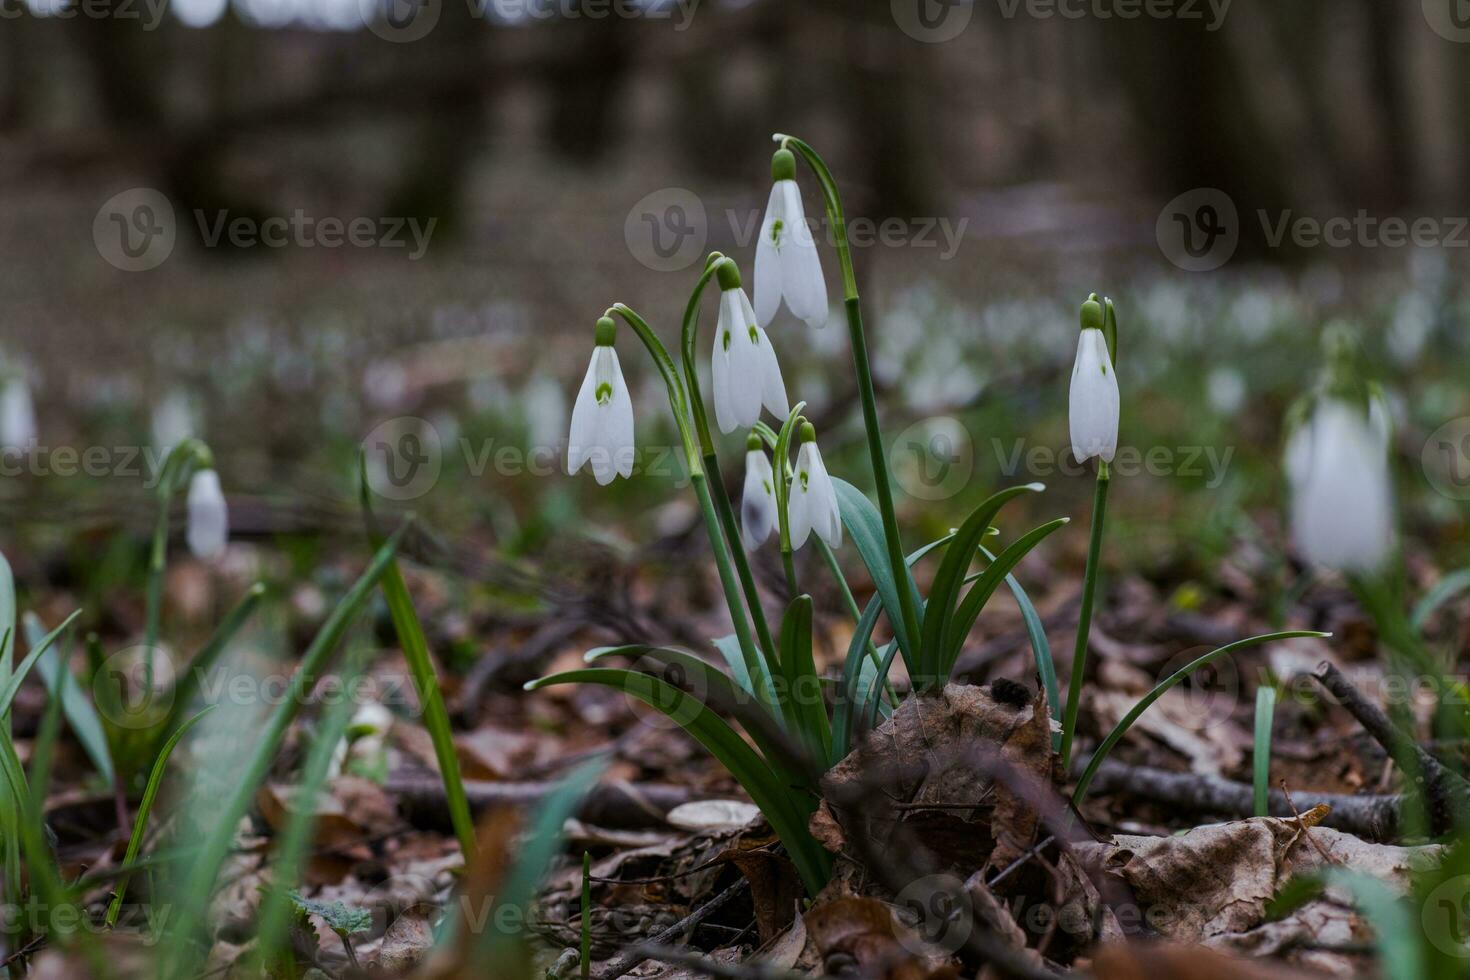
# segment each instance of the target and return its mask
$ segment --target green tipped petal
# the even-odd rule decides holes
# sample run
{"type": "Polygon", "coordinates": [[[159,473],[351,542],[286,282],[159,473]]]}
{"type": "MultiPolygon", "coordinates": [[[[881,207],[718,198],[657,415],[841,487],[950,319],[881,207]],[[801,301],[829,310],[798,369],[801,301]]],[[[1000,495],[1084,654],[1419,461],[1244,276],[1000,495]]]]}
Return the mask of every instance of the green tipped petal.
{"type": "Polygon", "coordinates": [[[597,320],[595,335],[595,346],[613,346],[616,332],[616,323],[611,317],[603,316],[597,320]]]}
{"type": "Polygon", "coordinates": [[[775,152],[772,159],[772,181],[795,179],[795,157],[791,151],[783,147],[775,152]]]}

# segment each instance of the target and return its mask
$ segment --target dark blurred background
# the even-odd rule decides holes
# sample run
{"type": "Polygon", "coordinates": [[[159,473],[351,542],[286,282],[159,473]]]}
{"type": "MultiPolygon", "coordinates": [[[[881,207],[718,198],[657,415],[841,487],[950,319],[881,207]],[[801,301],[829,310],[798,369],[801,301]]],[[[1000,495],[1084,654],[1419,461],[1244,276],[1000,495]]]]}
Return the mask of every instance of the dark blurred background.
{"type": "MultiPolygon", "coordinates": [[[[597,314],[616,299],[638,306],[670,340],[702,255],[718,247],[750,266],[775,130],[799,135],[821,149],[839,178],[850,218],[874,239],[856,249],[890,434],[932,416],[960,419],[975,454],[975,492],[1001,481],[1012,438],[1065,449],[1065,392],[1078,304],[1094,288],[1114,294],[1124,323],[1125,443],[1238,447],[1234,502],[1272,504],[1281,411],[1315,375],[1317,331],[1333,318],[1360,324],[1375,370],[1420,386],[1400,389],[1406,493],[1448,519],[1464,506],[1419,471],[1419,448],[1435,426],[1464,412],[1460,279],[1470,132],[1470,23],[1458,0],[1153,0],[699,2],[580,0],[197,0],[4,0],[0,31],[0,341],[6,370],[30,386],[43,445],[157,445],[172,419],[214,443],[231,497],[346,501],[359,441],[384,420],[421,417],[434,427],[450,469],[485,495],[438,494],[437,504],[505,542],[566,521],[591,480],[537,479],[473,460],[484,445],[557,448],[597,314]],[[1433,220],[1432,241],[1391,246],[1358,227],[1342,245],[1271,233],[1284,222],[1358,217],[1433,220]],[[361,245],[326,232],[323,220],[363,223],[361,245]],[[1169,237],[1193,222],[1187,249],[1169,237]]],[[[860,441],[841,317],[815,335],[784,315],[772,332],[794,390],[826,424],[838,460],[860,441]]],[[[640,443],[671,445],[655,376],[628,341],[622,354],[637,395],[640,443]]],[[[0,494],[35,521],[61,514],[57,483],[16,480],[0,494]]],[[[671,480],[592,497],[594,513],[642,518],[647,493],[671,480]]],[[[143,483],[73,481],[112,498],[147,500],[143,483]]],[[[947,505],[909,496],[905,513],[944,526],[947,505]]],[[[1084,506],[1085,480],[1062,480],[1065,506],[1084,506]]],[[[1164,492],[1210,480],[1142,475],[1164,492]]],[[[822,247],[830,292],[839,295],[834,252],[822,247]]],[[[814,183],[802,175],[809,215],[820,212],[814,183]]],[[[866,484],[860,451],[844,475],[866,484]]]]}

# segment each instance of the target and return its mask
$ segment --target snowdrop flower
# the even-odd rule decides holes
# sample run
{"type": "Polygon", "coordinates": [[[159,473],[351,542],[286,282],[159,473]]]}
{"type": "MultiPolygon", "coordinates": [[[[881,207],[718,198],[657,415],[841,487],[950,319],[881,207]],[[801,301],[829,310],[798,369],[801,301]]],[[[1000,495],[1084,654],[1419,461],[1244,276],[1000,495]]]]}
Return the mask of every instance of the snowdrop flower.
{"type": "Polygon", "coordinates": [[[824,327],[829,311],[826,287],[812,232],[806,221],[800,192],[795,180],[795,158],[791,151],[783,148],[775,152],[772,163],[773,183],[757,243],[755,263],[755,308],[760,325],[768,326],[774,318],[783,297],[792,313],[812,327],[824,327]]]}
{"type": "Polygon", "coordinates": [[[567,452],[567,473],[574,474],[590,461],[594,477],[600,485],[608,485],[617,475],[630,478],[635,454],[632,403],[614,348],[615,324],[610,317],[602,317],[597,322],[594,351],[573,409],[567,452]]]}
{"type": "Polygon", "coordinates": [[[746,471],[741,510],[741,527],[742,539],[747,550],[754,551],[767,539],[778,524],[778,513],[774,490],[775,484],[772,466],[763,449],[760,437],[753,432],[747,439],[746,471]]]}
{"type": "Polygon", "coordinates": [[[834,488],[815,441],[815,430],[811,423],[802,421],[799,431],[799,446],[794,475],[788,495],[788,518],[792,549],[801,548],[813,530],[833,549],[841,545],[842,529],[839,508],[834,488]]]}
{"type": "Polygon", "coordinates": [[[741,283],[738,268],[732,260],[722,259],[716,269],[721,291],[719,313],[712,354],[713,397],[719,429],[726,433],[751,426],[758,420],[763,404],[776,418],[784,420],[790,411],[784,383],[775,352],[765,331],[758,323],[741,283]]]}
{"type": "Polygon", "coordinates": [[[1105,337],[1103,308],[1095,295],[1082,305],[1081,327],[1069,394],[1069,425],[1073,456],[1081,463],[1097,455],[1105,463],[1113,461],[1117,446],[1120,401],[1119,390],[1105,337]]]}
{"type": "Polygon", "coordinates": [[[187,392],[176,388],[168,393],[152,410],[151,425],[154,443],[160,459],[165,458],[174,447],[195,434],[197,427],[195,419],[195,407],[187,392]]]}
{"type": "Polygon", "coordinates": [[[6,447],[18,448],[27,446],[37,441],[37,427],[34,407],[29,387],[23,377],[16,377],[5,382],[0,400],[0,440],[6,447]]]}
{"type": "Polygon", "coordinates": [[[228,535],[228,512],[226,500],[221,490],[217,472],[212,468],[198,468],[192,476],[187,496],[187,524],[186,539],[192,554],[202,559],[212,559],[223,553],[228,535]]]}
{"type": "Polygon", "coordinates": [[[1393,503],[1389,466],[1386,412],[1330,395],[1324,396],[1288,439],[1285,464],[1292,491],[1290,518],[1293,539],[1303,558],[1342,572],[1371,573],[1392,553],[1395,541],[1393,503]]]}

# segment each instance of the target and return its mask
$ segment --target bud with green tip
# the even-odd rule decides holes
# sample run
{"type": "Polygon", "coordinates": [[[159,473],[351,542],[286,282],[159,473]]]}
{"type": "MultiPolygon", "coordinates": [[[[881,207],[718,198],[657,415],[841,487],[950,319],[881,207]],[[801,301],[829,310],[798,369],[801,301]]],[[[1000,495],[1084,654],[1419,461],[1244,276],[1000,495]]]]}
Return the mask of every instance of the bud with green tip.
{"type": "Polygon", "coordinates": [[[630,477],[635,453],[631,398],[614,347],[616,325],[611,317],[603,316],[596,322],[594,351],[573,409],[567,451],[567,473],[574,474],[590,461],[594,476],[600,485],[607,485],[617,476],[630,477]]]}
{"type": "Polygon", "coordinates": [[[741,537],[747,550],[754,551],[767,540],[778,524],[778,512],[775,495],[775,479],[771,463],[765,453],[760,436],[752,431],[747,440],[745,480],[741,506],[741,537]]]}
{"type": "Polygon", "coordinates": [[[840,547],[842,539],[842,526],[839,507],[834,488],[817,445],[814,426],[803,418],[798,431],[799,446],[793,477],[787,497],[789,530],[793,549],[801,548],[813,530],[832,548],[840,547]]]}
{"type": "Polygon", "coordinates": [[[1110,351],[1116,347],[1116,321],[1111,302],[1092,294],[1081,307],[1081,326],[1069,393],[1069,427],[1073,455],[1081,462],[1097,455],[1103,462],[1111,462],[1116,454],[1119,422],[1120,396],[1110,351]],[[1108,334],[1109,329],[1114,338],[1110,344],[1108,334]]]}
{"type": "Polygon", "coordinates": [[[712,352],[711,369],[716,420],[722,432],[728,433],[740,428],[749,428],[758,420],[763,406],[778,418],[784,418],[790,410],[783,378],[774,349],[766,332],[759,324],[741,283],[738,266],[730,258],[721,258],[714,267],[721,291],[719,311],[712,352]]]}
{"type": "Polygon", "coordinates": [[[755,309],[761,326],[770,326],[783,298],[791,312],[812,327],[824,327],[829,313],[826,287],[813,235],[805,217],[800,191],[795,181],[795,157],[789,149],[776,150],[772,163],[773,183],[758,239],[755,263],[755,309]]]}

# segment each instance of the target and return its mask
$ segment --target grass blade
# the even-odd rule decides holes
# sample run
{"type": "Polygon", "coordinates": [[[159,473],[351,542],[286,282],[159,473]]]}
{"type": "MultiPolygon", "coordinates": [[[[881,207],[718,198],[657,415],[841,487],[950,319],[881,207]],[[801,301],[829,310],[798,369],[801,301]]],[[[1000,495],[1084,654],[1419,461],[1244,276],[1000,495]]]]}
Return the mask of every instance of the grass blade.
{"type": "Polygon", "coordinates": [[[239,820],[243,817],[274,760],[284,735],[316,682],[321,678],[341,637],[367,601],[392,560],[405,529],[400,529],[379,549],[367,569],[330,614],[304,654],[299,667],[241,769],[235,792],[225,803],[194,864],[186,884],[174,948],[178,951],[172,976],[192,975],[194,954],[189,946],[207,911],[212,887],[230,850],[239,820]]]}
{"type": "Polygon", "coordinates": [[[1271,753],[1272,725],[1277,697],[1277,693],[1274,687],[1262,685],[1257,691],[1254,726],[1253,759],[1254,815],[1259,816],[1269,816],[1269,778],[1271,753]]]}
{"type": "Polygon", "coordinates": [[[868,570],[911,675],[917,671],[917,637],[909,637],[902,615],[899,597],[899,587],[910,589],[914,609],[920,609],[919,591],[911,574],[906,573],[902,586],[894,579],[893,564],[889,558],[881,517],[877,509],[862,491],[846,481],[833,477],[832,481],[838,500],[842,521],[868,570]]]}
{"type": "MultiPolygon", "coordinates": [[[[1007,574],[1005,580],[1020,610],[1031,647],[1037,670],[1047,697],[1047,701],[1052,719],[1059,719],[1063,708],[1056,671],[1044,624],[1030,597],[1013,574],[1007,574]]],[[[1053,731],[1052,736],[1054,749],[1059,749],[1062,736],[1060,731],[1053,731]]],[[[980,550],[988,560],[994,562],[995,556],[982,546],[980,550]]]]}
{"type": "Polygon", "coordinates": [[[1196,659],[1168,676],[1136,703],[1103,740],[1094,752],[1077,784],[1072,797],[1074,806],[1084,799],[1089,785],[1106,756],[1142,713],[1167,691],[1197,669],[1220,657],[1240,649],[1263,643],[1298,637],[1311,637],[1324,638],[1332,634],[1315,631],[1284,631],[1249,637],[1218,648],[1196,659]]]}
{"type": "Polygon", "coordinates": [[[801,736],[811,756],[816,759],[827,759],[831,750],[831,730],[812,652],[812,598],[804,593],[792,600],[783,618],[780,640],[781,662],[785,683],[784,699],[789,718],[801,736]]]}
{"type": "Polygon", "coordinates": [[[7,714],[21,685],[30,670],[40,658],[75,620],[82,611],[76,610],[49,633],[33,644],[26,657],[9,676],[0,690],[0,714],[7,714]]]}
{"type": "Polygon", "coordinates": [[[527,691],[565,683],[595,683],[621,690],[668,714],[668,705],[677,705],[676,712],[669,716],[728,769],[759,807],[785,845],[810,895],[816,895],[830,876],[830,857],[811,837],[806,825],[810,807],[806,795],[784,784],[770,765],[720,717],[693,697],[653,677],[634,671],[604,668],[567,671],[527,683],[527,691]]]}
{"type": "MultiPolygon", "coordinates": [[[[76,683],[60,684],[61,674],[70,674],[70,668],[59,646],[54,645],[47,654],[38,659],[36,666],[51,691],[60,691],[61,706],[70,727],[95,767],[108,783],[114,782],[114,769],[107,736],[95,707],[84,691],[76,683]]],[[[26,613],[23,620],[28,642],[33,646],[44,641],[43,624],[33,613],[26,613]]]]}
{"type": "MultiPolygon", "coordinates": [[[[123,860],[123,866],[132,865],[137,859],[145,837],[148,819],[166,773],[167,764],[174,749],[188,731],[215,707],[208,706],[186,721],[172,734],[162,747],[155,761],[143,793],[123,860]]],[[[119,878],[113,899],[108,908],[105,921],[108,927],[115,925],[121,910],[128,884],[128,875],[119,878]]]]}
{"type": "Polygon", "coordinates": [[[1419,631],[1435,611],[1446,602],[1470,587],[1470,568],[1463,568],[1442,578],[1414,607],[1410,618],[1410,622],[1415,631],[1419,631]]]}
{"type": "Polygon", "coordinates": [[[189,710],[203,679],[214,667],[234,637],[253,613],[266,593],[264,582],[252,585],[182,672],[175,680],[171,693],[165,696],[170,702],[169,712],[160,730],[160,737],[165,737],[164,733],[176,730],[185,713],[189,710]]]}

